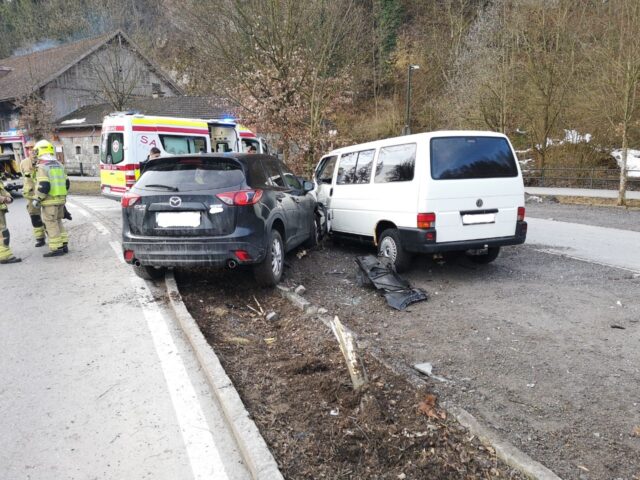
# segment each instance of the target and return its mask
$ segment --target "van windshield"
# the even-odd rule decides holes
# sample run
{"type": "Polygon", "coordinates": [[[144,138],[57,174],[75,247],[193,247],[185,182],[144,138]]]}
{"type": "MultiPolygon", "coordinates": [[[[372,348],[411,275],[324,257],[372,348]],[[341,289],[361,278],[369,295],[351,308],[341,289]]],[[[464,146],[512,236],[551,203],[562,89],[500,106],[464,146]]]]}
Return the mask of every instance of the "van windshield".
{"type": "Polygon", "coordinates": [[[136,187],[149,190],[155,190],[161,187],[168,188],[176,188],[180,191],[190,191],[216,189],[233,187],[242,184],[245,178],[243,170],[239,163],[230,159],[208,158],[177,158],[176,157],[150,161],[143,174],[137,182],[136,187]]]}
{"type": "Polygon", "coordinates": [[[518,172],[514,156],[506,139],[498,137],[486,137],[474,136],[472,137],[440,137],[431,139],[431,177],[436,180],[516,177],[518,172]]]}

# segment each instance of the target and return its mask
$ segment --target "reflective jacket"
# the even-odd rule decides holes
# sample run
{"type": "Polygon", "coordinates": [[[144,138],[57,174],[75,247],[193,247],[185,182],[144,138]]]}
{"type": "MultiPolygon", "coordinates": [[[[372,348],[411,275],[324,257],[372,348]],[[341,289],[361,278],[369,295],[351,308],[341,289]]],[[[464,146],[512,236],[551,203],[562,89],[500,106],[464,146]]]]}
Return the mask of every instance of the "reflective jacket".
{"type": "Polygon", "coordinates": [[[0,179],[0,211],[7,211],[8,209],[7,204],[3,202],[5,201],[6,197],[11,197],[10,193],[4,188],[4,184],[0,179]]]}
{"type": "Polygon", "coordinates": [[[68,180],[62,164],[54,159],[42,158],[38,160],[36,177],[37,183],[36,194],[38,198],[43,206],[56,205],[65,205],[68,188],[68,180]]]}
{"type": "Polygon", "coordinates": [[[20,164],[21,171],[23,176],[23,196],[27,199],[32,199],[36,198],[35,190],[36,186],[36,171],[33,165],[31,158],[24,158],[20,164]]]}

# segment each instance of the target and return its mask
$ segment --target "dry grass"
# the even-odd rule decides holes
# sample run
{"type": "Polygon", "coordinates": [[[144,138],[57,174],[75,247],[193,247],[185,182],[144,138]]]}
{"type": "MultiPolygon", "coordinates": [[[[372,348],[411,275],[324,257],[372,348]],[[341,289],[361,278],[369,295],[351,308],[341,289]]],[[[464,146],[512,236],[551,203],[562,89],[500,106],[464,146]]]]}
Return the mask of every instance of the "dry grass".
{"type": "Polygon", "coordinates": [[[70,193],[78,195],[97,195],[101,193],[100,188],[100,182],[75,181],[72,179],[70,179],[70,193]]]}
{"type": "MultiPolygon", "coordinates": [[[[572,196],[555,196],[559,203],[564,204],[587,205],[596,206],[617,207],[617,198],[584,197],[572,196]]],[[[627,206],[619,207],[617,208],[640,209],[640,200],[634,199],[627,199],[627,206]]]]}

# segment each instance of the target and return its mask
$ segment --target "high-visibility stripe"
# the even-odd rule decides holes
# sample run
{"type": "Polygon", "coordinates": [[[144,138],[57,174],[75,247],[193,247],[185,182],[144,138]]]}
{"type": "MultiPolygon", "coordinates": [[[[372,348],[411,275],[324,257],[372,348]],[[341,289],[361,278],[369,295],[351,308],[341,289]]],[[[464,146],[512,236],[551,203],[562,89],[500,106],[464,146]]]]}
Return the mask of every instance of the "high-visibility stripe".
{"type": "Polygon", "coordinates": [[[162,134],[163,133],[183,133],[201,135],[208,135],[209,132],[208,129],[191,128],[177,127],[171,127],[163,126],[157,125],[159,126],[133,126],[132,129],[134,131],[151,132],[162,134]]]}
{"type": "Polygon", "coordinates": [[[174,118],[150,117],[146,117],[142,118],[132,118],[132,125],[153,125],[159,127],[163,125],[170,125],[188,127],[193,127],[202,128],[208,130],[208,126],[206,122],[197,120],[182,119],[174,118]]]}
{"type": "Polygon", "coordinates": [[[243,138],[258,138],[251,132],[242,132],[241,130],[240,135],[240,137],[243,138]]]}
{"type": "Polygon", "coordinates": [[[103,170],[110,170],[129,171],[133,171],[137,169],[139,169],[139,163],[129,163],[125,164],[100,164],[100,169],[103,170]]]}
{"type": "Polygon", "coordinates": [[[124,130],[124,126],[120,125],[106,125],[108,126],[103,126],[102,130],[105,132],[123,132],[124,130]]]}

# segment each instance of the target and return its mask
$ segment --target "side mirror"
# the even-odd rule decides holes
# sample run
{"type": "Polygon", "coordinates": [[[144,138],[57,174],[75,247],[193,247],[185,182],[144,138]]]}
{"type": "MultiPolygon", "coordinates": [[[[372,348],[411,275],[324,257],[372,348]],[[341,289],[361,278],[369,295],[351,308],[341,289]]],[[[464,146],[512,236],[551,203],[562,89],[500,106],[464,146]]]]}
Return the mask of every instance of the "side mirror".
{"type": "Polygon", "coordinates": [[[305,181],[307,180],[303,181],[303,189],[305,193],[307,193],[314,190],[314,183],[310,181],[305,181]]]}

